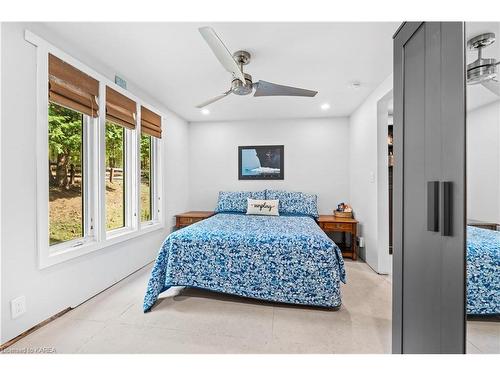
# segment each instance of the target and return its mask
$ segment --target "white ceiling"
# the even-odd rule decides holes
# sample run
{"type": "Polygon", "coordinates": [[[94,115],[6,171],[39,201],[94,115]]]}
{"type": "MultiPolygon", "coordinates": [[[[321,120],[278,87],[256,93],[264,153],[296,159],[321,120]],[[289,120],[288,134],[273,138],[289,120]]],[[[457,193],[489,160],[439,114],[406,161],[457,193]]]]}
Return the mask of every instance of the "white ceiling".
{"type": "MultiPolygon", "coordinates": [[[[466,22],[466,40],[483,33],[490,32],[494,32],[496,35],[496,39],[495,43],[487,47],[483,51],[483,58],[489,57],[492,58],[500,59],[500,22],[466,22]]],[[[467,109],[471,110],[487,104],[500,99],[500,98],[484,87],[479,84],[474,85],[467,85],[467,109]]],[[[475,50],[471,51],[467,49],[466,52],[467,65],[477,59],[477,51],[475,50]]]]}
{"type": "Polygon", "coordinates": [[[71,43],[75,43],[84,52],[113,68],[128,80],[139,86],[147,93],[188,121],[238,120],[264,118],[295,118],[345,116],[351,114],[362,102],[392,71],[392,36],[399,24],[367,22],[357,23],[337,23],[46,23],[45,25],[71,43]],[[231,52],[241,49],[248,50],[252,55],[252,62],[245,67],[247,73],[252,74],[254,82],[260,79],[276,83],[300,87],[320,91],[315,98],[231,96],[209,106],[210,115],[203,116],[194,106],[229,89],[231,76],[221,66],[198,32],[198,27],[206,25],[213,27],[231,52]],[[356,91],[349,86],[354,81],[359,81],[362,87],[356,91]],[[332,107],[327,111],[322,111],[319,106],[327,101],[332,107]]]}

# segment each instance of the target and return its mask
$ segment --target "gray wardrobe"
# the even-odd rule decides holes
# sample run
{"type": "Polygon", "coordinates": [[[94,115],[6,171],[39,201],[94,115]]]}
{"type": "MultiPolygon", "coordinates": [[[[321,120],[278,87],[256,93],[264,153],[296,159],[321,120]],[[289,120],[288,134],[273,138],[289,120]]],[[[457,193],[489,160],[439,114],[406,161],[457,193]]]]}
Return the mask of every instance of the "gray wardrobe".
{"type": "Polygon", "coordinates": [[[394,239],[393,262],[393,353],[465,353],[465,136],[465,85],[464,24],[459,22],[407,22],[402,25],[394,37],[394,196],[393,227],[394,239]]]}

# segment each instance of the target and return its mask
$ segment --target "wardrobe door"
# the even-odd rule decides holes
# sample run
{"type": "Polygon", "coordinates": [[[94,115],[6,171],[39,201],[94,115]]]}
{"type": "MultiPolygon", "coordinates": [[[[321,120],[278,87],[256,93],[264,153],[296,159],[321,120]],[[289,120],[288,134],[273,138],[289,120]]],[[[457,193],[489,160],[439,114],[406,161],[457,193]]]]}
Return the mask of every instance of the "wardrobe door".
{"type": "Polygon", "coordinates": [[[465,305],[464,292],[464,172],[465,168],[464,63],[463,27],[462,23],[404,23],[395,36],[394,45],[394,143],[395,147],[394,186],[393,317],[393,353],[460,353],[464,351],[464,309],[465,305]]]}
{"type": "Polygon", "coordinates": [[[442,279],[441,284],[441,293],[444,297],[441,309],[441,353],[465,353],[466,317],[466,154],[466,109],[465,62],[465,23],[441,23],[441,36],[443,43],[441,58],[442,69],[441,80],[441,115],[442,151],[441,155],[443,168],[442,173],[442,191],[443,199],[441,220],[443,240],[441,262],[442,279]]]}

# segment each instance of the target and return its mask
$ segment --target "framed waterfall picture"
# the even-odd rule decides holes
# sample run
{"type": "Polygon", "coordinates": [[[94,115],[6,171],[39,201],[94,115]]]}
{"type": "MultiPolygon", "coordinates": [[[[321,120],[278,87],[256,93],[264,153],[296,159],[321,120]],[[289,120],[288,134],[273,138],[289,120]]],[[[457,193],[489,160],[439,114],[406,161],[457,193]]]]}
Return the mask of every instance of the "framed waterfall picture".
{"type": "Polygon", "coordinates": [[[264,146],[238,146],[238,180],[284,180],[284,145],[266,145],[264,146]]]}

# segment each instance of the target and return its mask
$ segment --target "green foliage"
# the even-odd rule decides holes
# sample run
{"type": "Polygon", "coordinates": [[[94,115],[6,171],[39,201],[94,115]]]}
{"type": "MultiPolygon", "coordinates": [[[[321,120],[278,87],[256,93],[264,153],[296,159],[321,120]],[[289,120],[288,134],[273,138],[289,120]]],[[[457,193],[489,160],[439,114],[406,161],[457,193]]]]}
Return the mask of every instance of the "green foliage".
{"type": "Polygon", "coordinates": [[[152,219],[151,204],[151,188],[150,184],[151,170],[151,136],[145,134],[141,134],[141,144],[140,148],[141,152],[141,189],[140,193],[141,205],[141,221],[148,221],[152,219]]]}
{"type": "MultiPolygon", "coordinates": [[[[64,155],[69,163],[81,168],[82,162],[82,156],[83,114],[55,104],[49,103],[49,158],[52,162],[56,162],[59,156],[64,155]]],[[[82,208],[83,200],[80,189],[63,189],[57,185],[53,185],[50,190],[49,208],[50,212],[50,244],[71,240],[82,236],[82,208]]],[[[141,181],[140,197],[141,201],[141,221],[147,221],[152,219],[151,204],[151,188],[150,184],[151,172],[151,136],[142,133],[140,143],[141,181]]],[[[106,197],[107,229],[123,226],[124,214],[124,197],[123,180],[117,179],[113,182],[106,181],[106,197]]],[[[114,168],[124,168],[124,144],[125,128],[106,121],[105,140],[107,166],[114,168]]],[[[82,177],[76,177],[76,186],[80,183],[82,177]]],[[[68,172],[63,165],[63,174],[68,172]]]]}
{"type": "Polygon", "coordinates": [[[106,121],[106,143],[106,155],[108,159],[108,166],[112,168],[123,168],[123,157],[124,159],[123,151],[125,130],[123,127],[106,121]]]}
{"type": "Polygon", "coordinates": [[[151,148],[151,136],[146,134],[141,134],[141,142],[140,146],[141,160],[142,169],[149,169],[149,164],[151,148]]]}
{"type": "Polygon", "coordinates": [[[58,154],[63,154],[69,157],[69,162],[78,165],[81,163],[82,129],[83,114],[52,103],[49,103],[49,155],[52,160],[56,160],[58,154]]]}

